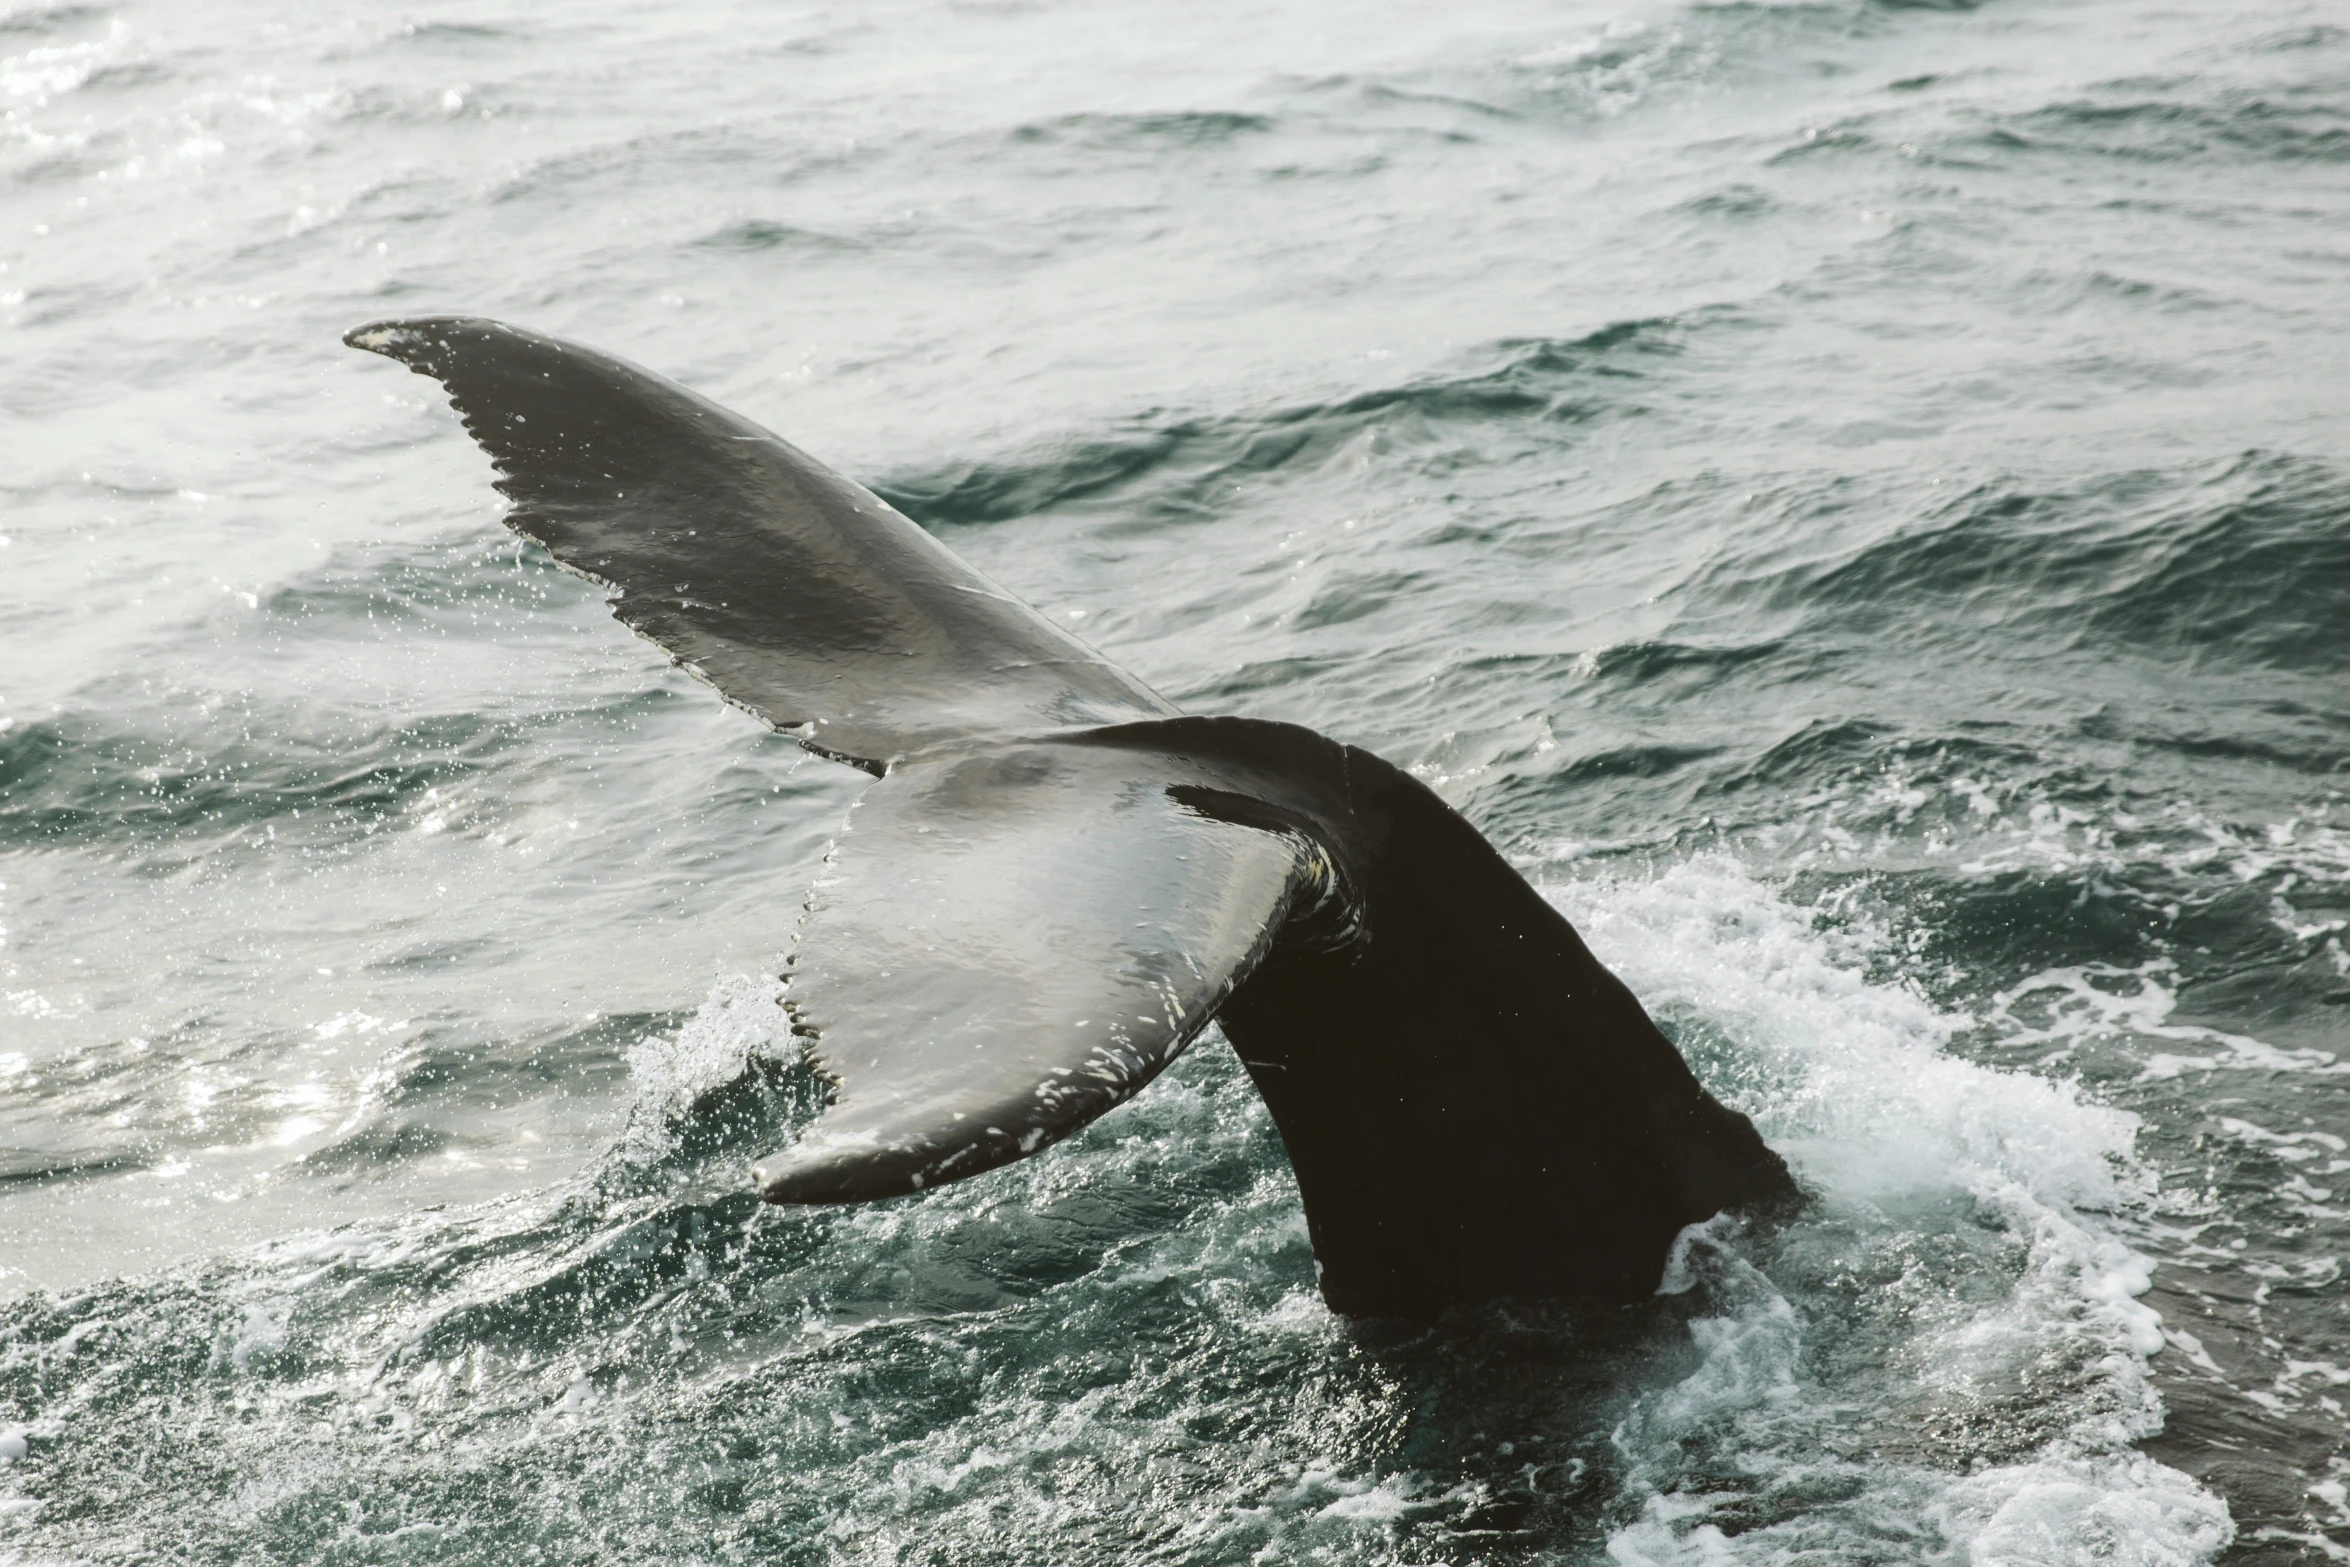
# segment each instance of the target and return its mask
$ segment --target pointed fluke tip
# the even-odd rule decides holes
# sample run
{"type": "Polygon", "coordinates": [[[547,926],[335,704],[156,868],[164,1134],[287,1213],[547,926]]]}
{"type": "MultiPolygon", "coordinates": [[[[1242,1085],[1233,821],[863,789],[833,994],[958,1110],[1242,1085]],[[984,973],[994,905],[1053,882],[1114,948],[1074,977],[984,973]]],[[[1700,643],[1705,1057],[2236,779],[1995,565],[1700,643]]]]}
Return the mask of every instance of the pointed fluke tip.
{"type": "Polygon", "coordinates": [[[415,371],[439,377],[448,344],[446,330],[457,318],[418,319],[377,321],[360,326],[344,334],[345,345],[385,356],[415,371]],[[435,348],[445,351],[436,355],[435,348]]]}
{"type": "Polygon", "coordinates": [[[906,1195],[1011,1163],[1057,1137],[1043,1130],[1008,1131],[990,1123],[984,1112],[974,1112],[962,1126],[918,1130],[919,1120],[879,1129],[867,1126],[828,1127],[819,1122],[782,1150],[760,1161],[750,1172],[755,1188],[767,1203],[797,1205],[859,1203],[906,1195]]]}
{"type": "Polygon", "coordinates": [[[344,334],[342,341],[348,346],[372,352],[385,353],[397,346],[406,338],[409,328],[404,322],[382,321],[359,326],[344,334]]]}
{"type": "Polygon", "coordinates": [[[812,1129],[792,1145],[760,1162],[750,1173],[753,1183],[766,1203],[804,1205],[867,1201],[921,1190],[925,1184],[923,1150],[907,1147],[887,1148],[870,1135],[835,1136],[822,1127],[812,1129]]]}
{"type": "Polygon", "coordinates": [[[456,346],[450,340],[459,336],[476,342],[486,339],[525,339],[530,336],[490,319],[455,315],[445,315],[375,321],[356,327],[343,335],[345,345],[389,357],[419,369],[432,370],[425,362],[435,349],[446,351],[456,346]]]}
{"type": "Polygon", "coordinates": [[[450,325],[463,318],[440,317],[374,321],[354,328],[344,334],[342,341],[348,346],[398,359],[406,359],[413,351],[428,346],[430,328],[450,325]]]}
{"type": "Polygon", "coordinates": [[[927,1182],[919,1167],[909,1169],[861,1167],[844,1161],[794,1157],[787,1153],[751,1169],[751,1179],[763,1202],[776,1205],[827,1205],[868,1201],[921,1191],[927,1182]]]}

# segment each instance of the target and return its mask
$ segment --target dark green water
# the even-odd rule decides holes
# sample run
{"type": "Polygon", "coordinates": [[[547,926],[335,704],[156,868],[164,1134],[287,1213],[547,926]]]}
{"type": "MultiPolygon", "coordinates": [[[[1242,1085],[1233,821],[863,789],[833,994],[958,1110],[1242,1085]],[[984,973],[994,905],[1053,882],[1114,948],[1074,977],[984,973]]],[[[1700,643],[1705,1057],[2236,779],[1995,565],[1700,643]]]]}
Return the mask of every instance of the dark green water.
{"type": "MultiPolygon", "coordinates": [[[[30,6],[0,16],[0,1562],[2288,1563],[2350,1553],[2349,1249],[2350,736],[2350,31],[2327,5],[1478,3],[1432,8],[1015,5],[540,7],[482,2],[398,15],[356,5],[30,6]],[[336,344],[362,319],[465,309],[592,341],[686,380],[855,475],[1187,708],[1301,721],[1411,766],[1507,848],[1820,1198],[1779,1234],[1702,1233],[1652,1307],[1494,1309],[1412,1332],[1329,1317],[1278,1138],[1214,1035],[1137,1100],[1041,1158],[901,1204],[760,1212],[741,1172],[814,1112],[770,980],[815,864],[861,782],[724,708],[498,524],[487,468],[425,384],[336,344]]],[[[1436,973],[1396,994],[1393,1027],[1446,1002],[1436,973]]]]}

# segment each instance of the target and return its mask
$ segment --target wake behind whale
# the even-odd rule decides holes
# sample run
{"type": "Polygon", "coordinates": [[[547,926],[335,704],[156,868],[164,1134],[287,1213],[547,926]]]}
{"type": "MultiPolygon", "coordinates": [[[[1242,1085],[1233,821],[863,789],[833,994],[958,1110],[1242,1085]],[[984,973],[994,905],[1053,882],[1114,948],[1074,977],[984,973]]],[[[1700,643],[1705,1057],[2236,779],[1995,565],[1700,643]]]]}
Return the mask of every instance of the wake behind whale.
{"type": "Polygon", "coordinates": [[[754,1172],[768,1201],[823,1204],[899,1196],[1033,1155],[1137,1092],[1216,1019],[1271,1109],[1296,1173],[1326,1301],[1348,1315],[1419,1315],[1501,1296],[1637,1298],[1655,1289],[1676,1234],[1722,1210],[1786,1198],[1793,1182],[1747,1118],[1713,1100],[1631,994],[1474,828],[1415,779],[1373,755],[1290,724],[1182,714],[1138,679],[1026,606],[868,491],[683,387],[611,356],[483,319],[437,317],[371,324],[345,339],[437,379],[498,470],[513,529],[614,590],[614,613],[732,701],[819,753],[876,774],[806,901],[784,1002],[835,1102],[809,1133],[754,1172]]]}

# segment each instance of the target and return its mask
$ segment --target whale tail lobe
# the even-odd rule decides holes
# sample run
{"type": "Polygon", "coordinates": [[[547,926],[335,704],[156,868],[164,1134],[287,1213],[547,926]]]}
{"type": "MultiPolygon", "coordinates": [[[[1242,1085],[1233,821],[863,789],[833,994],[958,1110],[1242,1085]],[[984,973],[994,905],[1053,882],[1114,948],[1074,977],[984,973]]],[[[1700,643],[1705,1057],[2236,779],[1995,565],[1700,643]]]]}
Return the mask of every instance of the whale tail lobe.
{"type": "Polygon", "coordinates": [[[1350,1315],[1419,1315],[1493,1297],[1650,1294],[1682,1226],[1791,1192],[1789,1172],[1745,1117],[1715,1102],[1631,995],[1473,827],[1407,773],[1290,724],[1182,716],[1146,686],[970,568],[885,503],[750,423],[653,374],[591,350],[467,317],[361,327],[347,339],[441,380],[498,469],[515,529],[615,590],[614,612],[740,704],[820,752],[876,772],[807,901],[786,992],[796,1031],[837,1090],[832,1108],[756,1175],[770,1201],[841,1202],[902,1195],[1032,1155],[1136,1092],[1217,1019],[1270,1107],[1295,1169],[1327,1301],[1350,1315]]]}

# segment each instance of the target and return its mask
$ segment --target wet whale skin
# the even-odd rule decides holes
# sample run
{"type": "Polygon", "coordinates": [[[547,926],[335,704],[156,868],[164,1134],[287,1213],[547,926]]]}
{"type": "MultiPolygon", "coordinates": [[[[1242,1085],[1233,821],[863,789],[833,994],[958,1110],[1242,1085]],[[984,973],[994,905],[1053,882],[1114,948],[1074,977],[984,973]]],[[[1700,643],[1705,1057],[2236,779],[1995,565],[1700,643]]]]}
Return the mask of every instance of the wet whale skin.
{"type": "Polygon", "coordinates": [[[1039,615],[872,494],[762,429],[660,376],[594,350],[482,319],[438,316],[363,326],[346,339],[438,380],[497,469],[512,528],[613,590],[613,612],[735,703],[819,753],[875,774],[807,899],[785,1001],[835,1102],[805,1135],[754,1172],[770,1202],[854,1202],[901,1196],[1031,1156],[1134,1094],[1217,1020],[1270,1107],[1297,1176],[1326,1301],[1352,1316],[1418,1316],[1501,1297],[1636,1298],[1654,1291],[1677,1233],[1726,1209],[1785,1203],[1792,1179],[1746,1118],[1711,1098],[1633,996],[1474,828],[1413,777],[1374,756],[1290,724],[1181,714],[1139,679],[1039,615]]]}

